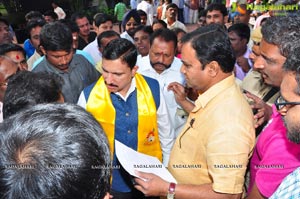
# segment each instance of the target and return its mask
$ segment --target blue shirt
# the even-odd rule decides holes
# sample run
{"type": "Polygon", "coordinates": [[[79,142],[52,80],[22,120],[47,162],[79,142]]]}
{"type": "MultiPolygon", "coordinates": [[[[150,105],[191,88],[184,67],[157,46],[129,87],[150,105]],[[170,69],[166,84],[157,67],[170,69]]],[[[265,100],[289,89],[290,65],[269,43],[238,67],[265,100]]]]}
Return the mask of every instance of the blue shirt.
{"type": "MultiPolygon", "coordinates": [[[[138,135],[138,126],[137,97],[137,93],[136,89],[132,92],[131,92],[126,100],[123,99],[118,95],[114,93],[110,93],[111,100],[114,107],[116,111],[115,124],[115,140],[117,140],[129,147],[137,151],[138,135]]],[[[112,190],[120,192],[131,192],[133,188],[132,179],[130,175],[121,167],[116,155],[114,148],[113,161],[113,167],[112,174],[113,178],[112,183],[112,190]]],[[[154,79],[144,76],[152,92],[152,95],[156,104],[157,109],[160,104],[160,96],[159,87],[159,83],[154,79]]],[[[89,95],[95,84],[92,84],[84,89],[86,101],[88,101],[89,95]]]]}
{"type": "Polygon", "coordinates": [[[28,59],[34,54],[35,50],[34,46],[32,45],[29,39],[28,39],[26,40],[25,41],[23,47],[26,53],[27,59],[28,59]]]}
{"type": "Polygon", "coordinates": [[[286,177],[282,182],[278,188],[275,192],[269,199],[299,199],[300,197],[300,167],[286,177]]]}

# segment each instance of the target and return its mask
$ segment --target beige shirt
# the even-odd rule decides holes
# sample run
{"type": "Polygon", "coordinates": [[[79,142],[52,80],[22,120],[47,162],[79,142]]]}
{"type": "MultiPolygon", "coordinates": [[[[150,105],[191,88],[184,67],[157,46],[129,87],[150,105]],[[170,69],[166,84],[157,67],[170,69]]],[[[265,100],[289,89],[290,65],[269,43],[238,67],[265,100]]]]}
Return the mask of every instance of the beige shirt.
{"type": "Polygon", "coordinates": [[[255,136],[253,122],[253,115],[250,107],[240,91],[239,87],[235,82],[233,75],[216,84],[204,93],[198,97],[195,103],[196,106],[190,114],[187,123],[182,132],[177,138],[176,142],[173,147],[168,168],[179,184],[188,184],[199,185],[208,183],[212,183],[213,190],[220,193],[226,193],[235,194],[243,192],[244,177],[247,165],[253,149],[255,141],[255,136]]]}
{"type": "MultiPolygon", "coordinates": [[[[251,70],[246,76],[243,80],[241,85],[241,89],[245,90],[253,94],[262,99],[266,96],[271,89],[272,87],[264,83],[260,73],[256,71],[252,70],[251,70]]],[[[279,96],[279,92],[277,92],[269,99],[265,102],[269,105],[272,105],[278,97],[279,96]]],[[[251,103],[251,101],[248,102],[251,103]]]]}

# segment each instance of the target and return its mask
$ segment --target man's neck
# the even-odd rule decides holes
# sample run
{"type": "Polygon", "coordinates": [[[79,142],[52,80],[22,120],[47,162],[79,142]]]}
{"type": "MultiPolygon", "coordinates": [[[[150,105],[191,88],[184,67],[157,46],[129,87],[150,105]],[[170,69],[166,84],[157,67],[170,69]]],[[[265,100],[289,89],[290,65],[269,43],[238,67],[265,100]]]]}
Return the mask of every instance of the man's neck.
{"type": "Polygon", "coordinates": [[[235,56],[238,57],[242,56],[246,53],[247,49],[247,46],[245,49],[239,52],[237,52],[235,56]]]}
{"type": "Polygon", "coordinates": [[[117,95],[121,95],[124,100],[125,102],[129,94],[130,93],[134,90],[135,84],[136,86],[135,82],[133,84],[133,80],[134,81],[136,81],[132,79],[132,80],[128,86],[129,87],[124,88],[122,91],[116,92],[117,95]]]}
{"type": "Polygon", "coordinates": [[[172,25],[176,20],[177,19],[171,18],[167,18],[167,21],[168,25],[172,25]]]}
{"type": "Polygon", "coordinates": [[[36,49],[36,52],[41,56],[43,56],[44,55],[42,51],[36,49]]]}

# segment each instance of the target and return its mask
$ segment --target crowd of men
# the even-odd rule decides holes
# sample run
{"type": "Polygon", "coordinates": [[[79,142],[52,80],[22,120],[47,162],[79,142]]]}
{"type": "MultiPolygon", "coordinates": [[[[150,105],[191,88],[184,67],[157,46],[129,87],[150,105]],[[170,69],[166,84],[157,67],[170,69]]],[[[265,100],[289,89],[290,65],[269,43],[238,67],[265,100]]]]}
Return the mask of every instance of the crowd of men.
{"type": "MultiPolygon", "coordinates": [[[[178,2],[168,3],[164,8],[164,20],[158,19],[144,11],[132,9],[123,14],[122,22],[118,15],[119,32],[113,31],[114,17],[104,13],[97,13],[90,22],[88,15],[81,12],[62,17],[33,11],[26,14],[28,38],[22,45],[14,42],[8,21],[0,17],[0,92],[1,112],[0,135],[0,199],[31,198],[72,198],[157,199],[162,197],[184,199],[192,198],[199,199],[245,198],[250,199],[279,198],[300,198],[300,56],[300,18],[297,14],[285,12],[285,16],[274,16],[271,11],[262,21],[258,15],[255,27],[248,23],[252,14],[243,3],[238,4],[236,10],[229,12],[225,5],[220,3],[209,3],[199,15],[194,12],[199,3],[189,2],[190,20],[200,22],[195,30],[188,32],[184,23],[180,22],[184,17],[178,2]],[[115,139],[138,152],[158,158],[178,182],[168,182],[155,174],[136,171],[137,177],[131,176],[121,165],[116,155],[115,139]]],[[[143,0],[139,8],[148,8],[149,1],[143,0]]]]}

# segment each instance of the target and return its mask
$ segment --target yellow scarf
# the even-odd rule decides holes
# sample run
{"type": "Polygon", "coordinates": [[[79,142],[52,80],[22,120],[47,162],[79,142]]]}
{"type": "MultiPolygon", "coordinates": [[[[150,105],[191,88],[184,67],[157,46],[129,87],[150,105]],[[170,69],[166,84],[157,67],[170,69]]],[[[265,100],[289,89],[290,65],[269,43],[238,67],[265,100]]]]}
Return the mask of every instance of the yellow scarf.
{"type": "MultiPolygon", "coordinates": [[[[137,151],[146,154],[157,157],[161,162],[162,158],[162,153],[159,140],[157,122],[156,111],[156,107],[154,99],[151,90],[146,81],[139,73],[135,75],[137,93],[138,115],[138,136],[137,151]]],[[[116,112],[114,107],[111,101],[110,94],[105,84],[103,76],[97,82],[92,90],[88,99],[87,106],[87,111],[91,113],[101,125],[108,138],[110,146],[111,156],[114,152],[115,124],[115,118],[116,112]]],[[[126,131],[121,133],[127,133],[126,131]]]]}

